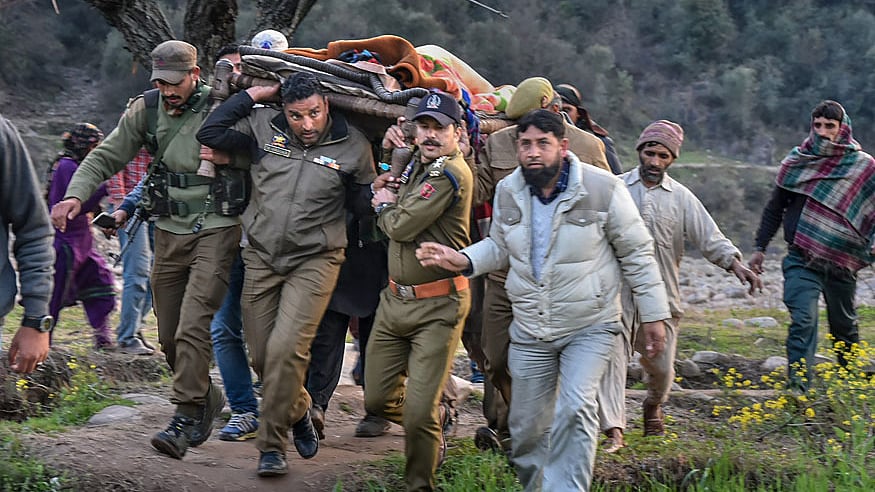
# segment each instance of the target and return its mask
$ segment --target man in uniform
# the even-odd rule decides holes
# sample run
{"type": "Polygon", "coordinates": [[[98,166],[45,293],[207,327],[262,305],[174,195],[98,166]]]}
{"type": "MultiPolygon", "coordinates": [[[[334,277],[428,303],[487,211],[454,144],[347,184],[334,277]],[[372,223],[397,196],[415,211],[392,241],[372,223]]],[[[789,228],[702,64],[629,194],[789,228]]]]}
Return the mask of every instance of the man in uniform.
{"type": "Polygon", "coordinates": [[[115,130],[83,160],[71,181],[64,200],[52,207],[52,221],[59,230],[65,230],[67,220],[78,214],[85,199],[104,181],[122,169],[137,153],[141,146],[157,143],[148,188],[161,188],[150,199],[151,213],[159,216],[156,222],[154,264],[152,274],[153,303],[158,322],[159,342],[174,375],[172,401],[176,406],[175,413],[166,429],[154,435],[150,443],[159,451],[180,460],[189,447],[201,445],[210,435],[214,421],[225,404],[221,388],[211,383],[209,373],[211,355],[210,324],[226,293],[229,272],[241,234],[239,217],[216,214],[212,205],[211,179],[195,174],[200,164],[198,142],[193,137],[205,118],[210,88],[200,81],[196,47],[182,41],[172,40],[159,44],[151,53],[153,67],[151,79],[159,91],[157,108],[148,108],[144,97],[135,98],[128,105],[115,130]],[[155,143],[150,137],[153,115],[155,143]]]}
{"type": "Polygon", "coordinates": [[[317,79],[308,72],[292,74],[281,86],[251,87],[232,96],[207,119],[197,138],[206,146],[225,151],[249,151],[254,160],[250,170],[253,186],[252,201],[242,216],[249,244],[244,250],[245,276],[242,295],[244,333],[256,373],[263,380],[263,406],[255,444],[260,452],[258,471],[259,476],[279,476],[288,472],[285,450],[288,430],[292,429],[295,448],[304,459],[312,458],[318,452],[318,440],[310,417],[311,398],[304,387],[312,343],[335,286],[347,246],[346,219],[347,208],[357,215],[373,214],[369,207],[370,185],[376,176],[371,147],[364,134],[352,127],[341,113],[331,111],[317,79]],[[283,113],[270,107],[253,104],[274,98],[280,90],[283,113]]]}
{"type": "MultiPolygon", "coordinates": [[[[507,421],[508,409],[511,399],[511,378],[507,366],[507,355],[509,344],[508,328],[512,319],[511,306],[504,287],[507,271],[503,269],[489,273],[486,277],[481,344],[486,357],[485,372],[496,391],[491,392],[492,398],[484,398],[484,413],[489,425],[476,429],[475,444],[481,449],[510,450],[510,438],[507,421]]],[[[495,187],[500,180],[513,172],[519,165],[517,154],[517,125],[496,132],[489,136],[479,156],[480,165],[478,169],[475,204],[492,203],[495,187]]],[[[509,117],[516,119],[535,109],[547,109],[556,113],[561,113],[561,98],[556,94],[550,81],[540,76],[521,81],[508,106],[506,113],[509,117]]],[[[604,144],[595,136],[564,120],[565,132],[569,149],[580,161],[605,170],[610,170],[604,151],[604,144]]]]}
{"type": "MultiPolygon", "coordinates": [[[[472,174],[459,149],[461,110],[456,100],[448,94],[436,92],[422,98],[415,114],[417,151],[399,178],[400,186],[397,194],[377,181],[372,202],[379,216],[378,224],[389,238],[389,287],[382,291],[375,322],[366,351],[365,380],[365,404],[367,411],[404,426],[406,463],[405,475],[407,491],[435,490],[434,474],[445,446],[441,422],[448,417],[445,405],[438,405],[470,305],[467,278],[443,269],[422,267],[414,255],[420,241],[433,241],[457,249],[468,245],[473,179],[472,174]]],[[[394,127],[387,131],[383,148],[405,146],[401,133],[394,127]]]]}

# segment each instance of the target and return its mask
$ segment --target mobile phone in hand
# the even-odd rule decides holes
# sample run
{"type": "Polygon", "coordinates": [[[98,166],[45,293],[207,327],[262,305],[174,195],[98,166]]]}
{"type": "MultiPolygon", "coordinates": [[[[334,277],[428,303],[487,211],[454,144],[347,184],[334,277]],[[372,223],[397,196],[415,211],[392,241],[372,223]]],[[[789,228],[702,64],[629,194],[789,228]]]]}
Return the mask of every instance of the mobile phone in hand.
{"type": "Polygon", "coordinates": [[[96,217],[92,220],[91,224],[106,229],[116,229],[117,227],[116,221],[114,217],[106,212],[102,212],[96,217]]]}

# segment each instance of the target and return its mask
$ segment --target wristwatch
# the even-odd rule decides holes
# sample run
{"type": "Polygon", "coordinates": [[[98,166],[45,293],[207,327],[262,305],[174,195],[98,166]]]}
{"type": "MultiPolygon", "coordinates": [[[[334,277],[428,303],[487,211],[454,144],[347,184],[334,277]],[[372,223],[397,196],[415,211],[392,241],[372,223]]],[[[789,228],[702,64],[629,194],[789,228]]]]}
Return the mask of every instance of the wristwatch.
{"type": "Polygon", "coordinates": [[[378,215],[388,206],[394,204],[391,202],[380,202],[374,209],[376,214],[378,215]]]}
{"type": "Polygon", "coordinates": [[[54,320],[52,316],[47,315],[43,316],[24,316],[21,321],[21,326],[32,328],[42,333],[46,333],[52,330],[54,320]]]}

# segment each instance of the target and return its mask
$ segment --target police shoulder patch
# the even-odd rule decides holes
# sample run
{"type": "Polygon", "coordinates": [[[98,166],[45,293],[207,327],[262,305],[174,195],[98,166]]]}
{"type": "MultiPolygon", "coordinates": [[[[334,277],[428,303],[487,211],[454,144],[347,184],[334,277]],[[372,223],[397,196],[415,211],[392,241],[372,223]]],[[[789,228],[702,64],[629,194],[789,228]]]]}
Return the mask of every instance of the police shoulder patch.
{"type": "Polygon", "coordinates": [[[420,190],[420,197],[424,199],[428,199],[438,190],[431,184],[427,182],[423,184],[420,190]]]}

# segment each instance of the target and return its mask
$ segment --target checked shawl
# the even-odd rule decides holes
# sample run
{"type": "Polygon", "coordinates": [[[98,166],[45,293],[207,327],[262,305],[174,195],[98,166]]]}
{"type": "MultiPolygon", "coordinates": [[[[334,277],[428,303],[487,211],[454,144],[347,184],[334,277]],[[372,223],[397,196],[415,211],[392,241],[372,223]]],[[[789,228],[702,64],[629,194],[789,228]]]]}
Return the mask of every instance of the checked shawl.
{"type": "Polygon", "coordinates": [[[867,153],[863,152],[859,143],[853,139],[850,119],[845,112],[838,137],[834,143],[817,135],[812,128],[808,137],[800,146],[794,148],[782,162],[776,181],[777,186],[808,197],[799,220],[794,240],[795,245],[808,252],[812,258],[826,260],[838,266],[855,272],[872,263],[871,243],[875,225],[875,160],[867,153]]]}

